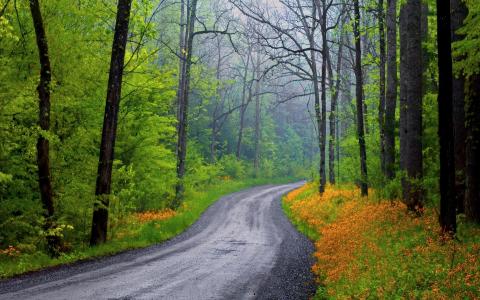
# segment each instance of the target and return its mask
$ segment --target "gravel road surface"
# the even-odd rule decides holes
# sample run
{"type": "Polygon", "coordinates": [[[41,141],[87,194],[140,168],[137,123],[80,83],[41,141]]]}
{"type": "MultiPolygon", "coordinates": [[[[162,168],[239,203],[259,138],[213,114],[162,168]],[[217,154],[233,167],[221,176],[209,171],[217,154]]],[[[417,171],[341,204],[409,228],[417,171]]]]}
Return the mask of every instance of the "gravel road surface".
{"type": "Polygon", "coordinates": [[[0,299],[186,299],[308,299],[316,290],[311,272],[313,245],[308,239],[295,230],[283,213],[280,200],[280,196],[302,184],[295,184],[262,186],[249,189],[223,197],[209,208],[195,224],[182,234],[167,242],[144,249],[129,251],[113,256],[49,269],[0,282],[0,299]]]}

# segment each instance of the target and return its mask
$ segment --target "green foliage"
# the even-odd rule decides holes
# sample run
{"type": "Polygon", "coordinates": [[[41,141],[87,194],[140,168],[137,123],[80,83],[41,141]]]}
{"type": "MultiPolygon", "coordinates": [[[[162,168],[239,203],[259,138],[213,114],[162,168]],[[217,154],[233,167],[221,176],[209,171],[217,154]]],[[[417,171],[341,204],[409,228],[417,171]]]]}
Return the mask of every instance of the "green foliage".
{"type": "Polygon", "coordinates": [[[480,50],[478,46],[480,43],[480,33],[478,29],[480,28],[480,2],[473,0],[466,0],[465,3],[468,8],[469,13],[464,23],[465,25],[456,33],[464,35],[464,39],[453,44],[454,48],[454,56],[456,59],[454,66],[456,73],[462,73],[467,77],[473,74],[480,74],[480,50]]]}

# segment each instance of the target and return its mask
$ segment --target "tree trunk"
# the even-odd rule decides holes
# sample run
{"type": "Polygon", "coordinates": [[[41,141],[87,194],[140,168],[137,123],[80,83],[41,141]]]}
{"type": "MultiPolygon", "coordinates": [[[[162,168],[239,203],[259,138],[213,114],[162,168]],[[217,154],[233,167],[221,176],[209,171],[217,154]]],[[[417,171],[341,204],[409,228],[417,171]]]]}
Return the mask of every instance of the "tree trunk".
{"type": "Polygon", "coordinates": [[[379,38],[380,50],[380,65],[379,67],[380,71],[379,88],[379,106],[378,111],[380,138],[380,159],[382,172],[386,177],[385,152],[386,145],[385,136],[385,97],[386,92],[385,79],[386,60],[385,33],[385,17],[384,2],[383,0],[379,0],[377,9],[378,13],[379,38]]]}
{"type": "Polygon", "coordinates": [[[465,115],[467,139],[466,140],[466,181],[465,204],[465,213],[468,220],[480,223],[480,74],[475,74],[466,79],[465,115]]]}
{"type": "Polygon", "coordinates": [[[384,158],[385,174],[388,179],[393,179],[395,175],[395,116],[397,96],[397,39],[396,34],[396,0],[387,0],[388,7],[386,20],[387,30],[387,80],[385,122],[385,136],[384,140],[385,154],[384,158]]]}
{"type": "Polygon", "coordinates": [[[326,129],[326,94],[327,92],[326,87],[327,65],[327,57],[328,47],[326,21],[327,13],[325,0],[322,0],[321,20],[322,48],[322,58],[321,81],[321,126],[318,130],[321,132],[320,149],[320,190],[322,194],[325,189],[326,183],[326,169],[325,165],[326,157],[326,138],[327,134],[326,129]]]}
{"type": "Polygon", "coordinates": [[[171,206],[174,208],[178,208],[183,200],[184,196],[184,181],[187,147],[188,110],[189,100],[190,80],[192,59],[193,43],[196,16],[197,0],[191,0],[190,5],[187,10],[188,11],[187,22],[187,29],[186,38],[187,42],[186,46],[185,69],[185,76],[181,93],[181,102],[179,102],[178,123],[177,136],[178,134],[177,151],[177,179],[175,199],[171,206]]]}
{"type": "Polygon", "coordinates": [[[355,65],[356,89],[357,129],[359,144],[361,177],[360,182],[361,192],[362,196],[368,196],[368,187],[367,164],[364,127],[363,100],[363,80],[361,56],[360,29],[360,17],[359,0],[354,0],[354,7],[355,15],[354,26],[355,48],[355,65]]]}
{"type": "Polygon", "coordinates": [[[250,85],[249,90],[249,100],[245,104],[245,99],[247,84],[248,70],[251,56],[250,52],[247,57],[247,61],[245,66],[245,70],[243,76],[242,98],[242,104],[241,102],[242,107],[240,109],[240,114],[239,123],[240,123],[237,143],[236,150],[236,158],[240,160],[241,151],[241,147],[243,135],[244,125],[244,121],[245,113],[251,98],[251,92],[252,90],[250,85]]]}
{"type": "Polygon", "coordinates": [[[402,172],[402,176],[401,180],[402,184],[403,198],[405,201],[406,197],[407,184],[406,175],[406,167],[408,143],[407,124],[408,120],[407,115],[407,103],[408,95],[407,72],[408,67],[407,52],[408,45],[407,32],[407,27],[408,13],[405,5],[401,5],[399,20],[400,22],[400,93],[400,122],[399,126],[400,152],[400,168],[402,172]]]}
{"type": "Polygon", "coordinates": [[[406,7],[408,16],[407,21],[407,67],[406,71],[407,89],[407,134],[408,146],[406,149],[406,160],[405,165],[408,175],[406,194],[406,204],[410,210],[419,211],[423,206],[423,190],[421,181],[423,176],[422,131],[422,97],[423,93],[422,86],[423,77],[422,50],[421,17],[421,0],[408,0],[406,7]]]}
{"type": "Polygon", "coordinates": [[[440,145],[440,213],[439,220],[443,233],[454,233],[456,230],[456,207],[454,191],[455,187],[454,148],[452,83],[452,65],[451,42],[450,11],[450,1],[437,0],[437,28],[438,50],[439,83],[438,102],[439,132],[438,130],[440,145]]]}
{"type": "Polygon", "coordinates": [[[107,238],[109,196],[111,192],[111,184],[112,170],[119,107],[120,102],[124,63],[127,40],[131,7],[132,0],[118,0],[116,23],[113,43],[106,101],[99,160],[95,194],[100,203],[95,202],[93,215],[90,245],[97,245],[105,242],[107,238]]]}
{"type": "MultiPolygon", "coordinates": [[[[48,44],[39,3],[39,0],[30,0],[30,9],[36,36],[36,41],[39,55],[40,69],[40,79],[37,88],[39,99],[39,125],[42,131],[49,131],[50,127],[50,95],[51,73],[48,44]]],[[[41,134],[38,138],[36,147],[37,151],[38,180],[40,193],[45,219],[44,229],[47,230],[53,226],[54,208],[50,169],[49,152],[49,140],[41,134]]],[[[59,238],[54,236],[47,236],[48,252],[53,256],[58,255],[59,238]]]]}
{"type": "MultiPolygon", "coordinates": [[[[177,117],[178,122],[181,118],[180,114],[181,110],[180,107],[183,102],[183,92],[185,83],[186,61],[186,55],[187,55],[185,46],[186,32],[185,11],[185,0],[180,0],[180,23],[179,46],[179,63],[178,84],[176,104],[177,110],[176,109],[177,117]]],[[[178,153],[178,143],[176,146],[176,153],[178,153]]],[[[177,124],[177,132],[178,128],[179,124],[177,124]]]]}
{"type": "MultiPolygon", "coordinates": [[[[330,82],[332,91],[331,106],[331,110],[329,118],[330,131],[329,148],[329,180],[331,184],[335,184],[335,145],[339,143],[337,138],[339,129],[337,127],[338,121],[337,114],[337,110],[340,87],[341,79],[341,75],[340,77],[341,70],[343,51],[343,40],[341,39],[339,44],[337,61],[336,68],[336,76],[335,85],[333,85],[333,75],[330,76],[330,82]]],[[[338,149],[338,144],[337,147],[337,157],[339,156],[338,149]]],[[[330,61],[328,65],[331,65],[330,61]]],[[[328,57],[330,58],[330,54],[328,57]]]]}
{"type": "Polygon", "coordinates": [[[222,60],[221,43],[220,39],[217,39],[217,47],[218,51],[216,71],[216,77],[217,83],[216,96],[212,98],[215,102],[215,107],[213,112],[212,121],[212,130],[210,146],[210,159],[211,163],[216,163],[216,146],[217,124],[217,120],[216,120],[219,103],[221,99],[221,90],[219,85],[221,77],[221,66],[222,60]]]}
{"type": "Polygon", "coordinates": [[[254,165],[255,175],[258,176],[259,169],[260,165],[260,150],[261,142],[260,144],[261,138],[261,117],[260,94],[260,56],[257,52],[256,72],[255,103],[255,148],[254,165]]]}
{"type": "MultiPolygon", "coordinates": [[[[464,213],[465,185],[465,167],[466,163],[465,150],[466,133],[465,124],[465,112],[464,108],[465,104],[465,95],[464,91],[465,85],[465,79],[463,74],[458,74],[453,79],[453,106],[454,140],[455,166],[455,193],[458,213],[464,213]]],[[[463,36],[455,33],[458,29],[462,27],[468,11],[463,0],[451,0],[451,17],[452,39],[453,42],[462,40],[463,36]]]]}

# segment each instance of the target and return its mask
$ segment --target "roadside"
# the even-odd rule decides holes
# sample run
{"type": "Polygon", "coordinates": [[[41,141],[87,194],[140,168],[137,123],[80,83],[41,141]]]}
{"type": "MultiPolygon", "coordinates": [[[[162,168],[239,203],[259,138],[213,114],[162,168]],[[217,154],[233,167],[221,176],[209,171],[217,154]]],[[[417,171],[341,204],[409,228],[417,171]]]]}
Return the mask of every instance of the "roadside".
{"type": "Polygon", "coordinates": [[[223,196],[250,187],[271,183],[282,183],[291,182],[292,178],[279,178],[275,179],[265,178],[238,180],[233,180],[226,178],[203,189],[190,192],[181,208],[177,211],[164,210],[160,211],[153,211],[136,214],[129,214],[120,220],[115,220],[116,227],[109,232],[110,238],[106,244],[91,248],[86,243],[77,247],[73,251],[62,254],[59,258],[51,258],[43,252],[38,251],[31,253],[12,247],[8,248],[0,253],[0,278],[6,278],[50,267],[103,257],[119,253],[127,250],[143,248],[168,240],[182,233],[196,221],[209,206],[223,196]]]}
{"type": "Polygon", "coordinates": [[[422,217],[409,215],[403,202],[377,199],[372,191],[368,199],[360,197],[360,191],[352,187],[328,187],[321,198],[314,184],[308,184],[284,196],[283,203],[284,209],[298,229],[315,241],[315,255],[316,263],[312,269],[316,275],[318,286],[315,299],[336,298],[356,298],[360,299],[377,298],[474,299],[480,299],[480,227],[460,221],[456,240],[442,238],[437,230],[437,213],[433,208],[427,208],[422,217]]]}
{"type": "Polygon", "coordinates": [[[163,243],[142,249],[127,251],[120,254],[95,260],[49,269],[0,282],[0,299],[280,299],[309,299],[315,291],[314,278],[311,272],[314,246],[307,238],[296,230],[283,213],[281,206],[281,196],[303,183],[277,185],[264,185],[243,190],[223,197],[210,206],[194,224],[181,234],[163,243]]]}

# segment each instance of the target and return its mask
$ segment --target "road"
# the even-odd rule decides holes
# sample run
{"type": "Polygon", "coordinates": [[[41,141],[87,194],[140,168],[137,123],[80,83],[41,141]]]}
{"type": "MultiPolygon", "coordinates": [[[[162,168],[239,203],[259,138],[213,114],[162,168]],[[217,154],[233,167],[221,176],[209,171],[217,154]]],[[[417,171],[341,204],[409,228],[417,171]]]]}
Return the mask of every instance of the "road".
{"type": "Polygon", "coordinates": [[[195,224],[182,234],[167,242],[144,249],[130,251],[114,256],[41,271],[6,281],[0,282],[0,299],[217,299],[307,299],[315,292],[315,287],[310,269],[313,262],[313,245],[302,235],[295,230],[283,213],[280,200],[280,196],[302,184],[298,183],[285,185],[271,185],[252,188],[223,197],[210,207],[195,224]]]}

